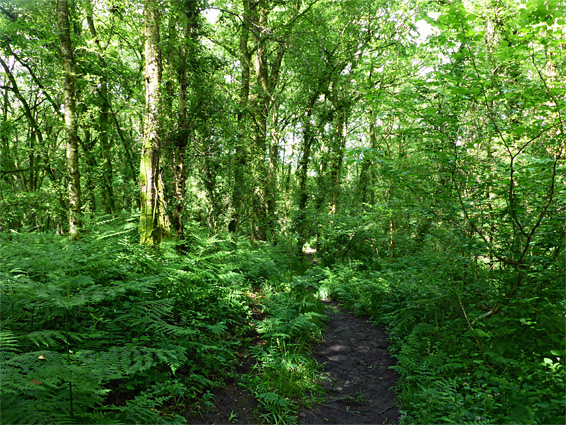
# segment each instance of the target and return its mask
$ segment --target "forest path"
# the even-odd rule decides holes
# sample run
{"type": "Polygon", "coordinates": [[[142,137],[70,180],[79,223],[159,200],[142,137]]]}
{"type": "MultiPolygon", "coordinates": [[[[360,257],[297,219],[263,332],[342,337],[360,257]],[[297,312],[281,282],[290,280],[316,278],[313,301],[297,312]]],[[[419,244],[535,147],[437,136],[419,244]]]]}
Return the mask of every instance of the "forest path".
{"type": "MultiPolygon", "coordinates": [[[[342,311],[337,303],[330,301],[322,301],[327,305],[326,312],[329,318],[322,342],[314,348],[313,355],[323,367],[323,378],[321,383],[326,393],[325,401],[309,409],[303,408],[299,411],[298,424],[391,424],[399,422],[399,411],[392,388],[396,385],[398,377],[389,367],[396,364],[386,349],[389,345],[386,335],[383,330],[350,313],[342,311]]],[[[215,408],[207,414],[189,417],[187,424],[228,424],[232,423],[252,425],[262,423],[257,413],[257,402],[252,394],[238,385],[237,379],[230,379],[225,387],[215,391],[215,408]]],[[[242,357],[242,361],[236,371],[236,375],[248,373],[254,361],[249,355],[242,357]]],[[[255,334],[254,339],[259,340],[259,336],[255,334]]]]}
{"type": "Polygon", "coordinates": [[[313,353],[318,362],[324,366],[324,374],[328,377],[321,383],[328,396],[324,402],[310,409],[302,409],[299,413],[299,424],[390,424],[399,422],[399,411],[392,388],[396,385],[398,377],[389,367],[396,364],[386,349],[389,345],[385,332],[350,313],[341,311],[338,305],[327,301],[328,326],[322,342],[315,348],[313,353]]]}

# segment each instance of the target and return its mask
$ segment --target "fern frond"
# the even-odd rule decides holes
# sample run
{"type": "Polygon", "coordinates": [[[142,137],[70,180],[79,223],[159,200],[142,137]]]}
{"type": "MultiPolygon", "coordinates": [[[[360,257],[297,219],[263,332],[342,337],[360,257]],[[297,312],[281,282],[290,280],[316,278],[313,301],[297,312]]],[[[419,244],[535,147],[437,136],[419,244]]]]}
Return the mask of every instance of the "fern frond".
{"type": "Polygon", "coordinates": [[[118,416],[121,421],[127,423],[177,425],[186,424],[186,420],[182,417],[177,415],[167,417],[160,414],[158,408],[175,395],[173,390],[168,385],[155,385],[138,396],[134,399],[127,402],[126,406],[119,406],[120,413],[118,416]],[[168,395],[163,395],[165,393],[168,395]]]}
{"type": "Polygon", "coordinates": [[[19,398],[8,398],[3,395],[2,398],[2,403],[0,403],[0,415],[3,424],[53,424],[57,423],[56,417],[53,414],[53,412],[46,411],[38,404],[37,400],[27,400],[19,398]]]}
{"type": "Polygon", "coordinates": [[[164,321],[160,320],[159,321],[155,321],[150,325],[150,329],[158,335],[167,335],[171,337],[182,338],[189,339],[196,336],[197,332],[191,328],[172,325],[164,321]]]}
{"type": "Polygon", "coordinates": [[[106,351],[97,353],[91,352],[83,353],[83,359],[85,366],[91,369],[93,374],[106,381],[127,377],[149,369],[154,366],[156,362],[152,350],[142,347],[131,345],[125,346],[115,346],[106,351]]]}
{"type": "Polygon", "coordinates": [[[9,331],[0,331],[0,355],[3,360],[6,357],[10,354],[19,352],[19,345],[16,337],[14,333],[9,331]]]}
{"type": "Polygon", "coordinates": [[[170,368],[173,373],[188,361],[186,354],[186,348],[179,346],[172,346],[167,349],[155,349],[154,352],[157,358],[163,363],[167,364],[170,368]]]}
{"type": "Polygon", "coordinates": [[[257,394],[258,401],[262,404],[267,411],[271,413],[278,413],[289,410],[290,406],[288,400],[273,392],[265,392],[257,394]]]}
{"type": "Polygon", "coordinates": [[[28,333],[25,337],[32,343],[39,347],[43,345],[47,348],[59,348],[69,343],[66,333],[60,331],[52,330],[42,330],[28,333]]]}

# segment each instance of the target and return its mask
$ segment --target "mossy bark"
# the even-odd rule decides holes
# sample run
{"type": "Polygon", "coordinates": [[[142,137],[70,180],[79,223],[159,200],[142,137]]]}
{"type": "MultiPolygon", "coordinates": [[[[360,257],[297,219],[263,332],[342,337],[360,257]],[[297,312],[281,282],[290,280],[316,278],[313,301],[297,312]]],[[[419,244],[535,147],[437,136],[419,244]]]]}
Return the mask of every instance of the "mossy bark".
{"type": "Polygon", "coordinates": [[[168,232],[167,225],[168,221],[166,216],[163,198],[162,182],[159,175],[159,166],[161,137],[160,106],[161,98],[160,94],[161,72],[159,17],[158,7],[155,0],[146,0],[144,5],[145,35],[145,88],[146,92],[145,103],[144,133],[142,147],[139,178],[140,182],[140,222],[139,227],[140,243],[148,246],[159,245],[168,232]]]}
{"type": "Polygon", "coordinates": [[[341,183],[341,176],[344,153],[346,139],[347,111],[344,109],[337,107],[335,113],[334,134],[332,139],[330,168],[330,183],[331,187],[330,192],[330,197],[329,214],[336,214],[338,206],[341,183]]]}
{"type": "Polygon", "coordinates": [[[312,110],[319,95],[316,91],[311,98],[307,109],[307,113],[302,124],[303,128],[303,132],[302,155],[298,165],[297,173],[298,177],[298,201],[295,228],[298,235],[297,246],[300,255],[303,251],[303,247],[307,240],[308,226],[308,220],[307,207],[309,196],[307,185],[308,177],[308,172],[311,156],[311,152],[315,137],[312,125],[312,110]]]}
{"type": "Polygon", "coordinates": [[[76,99],[75,80],[74,59],[70,33],[69,12],[67,0],[57,0],[57,19],[59,34],[60,46],[64,75],[63,93],[67,167],[69,210],[69,232],[72,239],[78,239],[81,222],[81,192],[79,168],[78,138],[76,118],[76,99]]]}

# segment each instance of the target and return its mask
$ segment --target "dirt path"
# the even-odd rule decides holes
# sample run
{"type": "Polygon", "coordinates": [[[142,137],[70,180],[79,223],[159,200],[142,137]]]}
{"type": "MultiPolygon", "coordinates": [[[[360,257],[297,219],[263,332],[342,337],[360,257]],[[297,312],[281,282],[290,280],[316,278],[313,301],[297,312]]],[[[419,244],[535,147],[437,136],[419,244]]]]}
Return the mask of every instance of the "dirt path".
{"type": "Polygon", "coordinates": [[[314,355],[319,363],[324,364],[324,371],[328,378],[322,384],[327,393],[327,401],[309,410],[299,411],[299,424],[384,424],[399,423],[399,412],[392,389],[395,385],[398,378],[394,371],[388,368],[395,363],[387,351],[388,344],[385,333],[380,329],[349,313],[340,311],[336,304],[327,303],[329,319],[328,327],[323,341],[314,351],[314,355]]]}
{"type": "MultiPolygon", "coordinates": [[[[312,408],[299,411],[298,424],[387,424],[398,423],[399,413],[392,388],[396,385],[397,375],[388,367],[395,363],[387,351],[388,344],[385,333],[380,329],[349,313],[342,312],[335,303],[325,302],[329,319],[323,341],[315,349],[313,353],[318,362],[323,365],[325,378],[322,383],[327,395],[326,401],[312,408]]],[[[230,379],[224,388],[215,391],[215,409],[203,415],[189,416],[187,424],[228,424],[232,423],[252,425],[262,423],[257,414],[257,402],[251,394],[239,386],[236,379],[230,379]]],[[[246,355],[236,370],[236,376],[249,372],[254,359],[246,355]]]]}

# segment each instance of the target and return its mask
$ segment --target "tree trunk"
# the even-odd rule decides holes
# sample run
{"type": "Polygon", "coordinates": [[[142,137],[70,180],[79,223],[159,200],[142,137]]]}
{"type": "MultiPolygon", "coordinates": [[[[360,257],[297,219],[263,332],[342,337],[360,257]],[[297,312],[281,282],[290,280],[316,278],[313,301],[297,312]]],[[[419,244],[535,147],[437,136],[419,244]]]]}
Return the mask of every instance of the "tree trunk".
{"type": "Polygon", "coordinates": [[[108,104],[110,113],[111,113],[115,127],[124,151],[126,167],[124,173],[124,182],[123,186],[125,191],[123,201],[123,205],[132,206],[135,201],[135,206],[139,208],[139,198],[134,198],[131,196],[130,183],[134,183],[136,179],[136,174],[133,148],[132,150],[131,137],[127,138],[127,134],[125,134],[120,125],[117,114],[112,108],[111,104],[108,104]]]}
{"type": "Polygon", "coordinates": [[[332,140],[330,171],[330,180],[331,194],[329,210],[330,214],[336,214],[340,191],[341,176],[346,136],[346,121],[347,113],[345,109],[339,108],[335,112],[334,134],[332,140]]]}
{"type": "Polygon", "coordinates": [[[161,136],[160,109],[160,89],[161,75],[160,38],[158,5],[156,0],[145,0],[144,9],[145,26],[144,30],[145,40],[145,105],[144,130],[140,166],[140,243],[148,246],[159,245],[167,233],[164,205],[160,195],[163,193],[159,167],[161,136]]]}
{"type": "Polygon", "coordinates": [[[298,237],[297,244],[299,253],[301,253],[307,237],[306,232],[306,228],[307,214],[306,210],[308,198],[307,186],[308,170],[310,160],[311,150],[314,139],[311,120],[312,116],[312,109],[319,95],[317,91],[311,98],[304,121],[302,124],[303,130],[303,151],[298,166],[298,198],[297,213],[295,227],[298,237]]]}
{"type": "Polygon", "coordinates": [[[84,190],[82,194],[84,211],[88,211],[92,214],[96,212],[96,198],[95,194],[96,186],[95,180],[96,176],[97,162],[96,162],[94,149],[96,144],[96,140],[92,138],[92,134],[89,128],[85,128],[84,133],[83,142],[81,146],[83,154],[83,164],[86,164],[86,171],[83,175],[84,185],[84,190]]]}
{"type": "MultiPolygon", "coordinates": [[[[11,87],[14,94],[21,103],[24,109],[24,114],[30,125],[30,133],[28,138],[30,142],[29,155],[29,163],[28,176],[27,180],[24,173],[20,173],[23,185],[27,190],[32,191],[36,190],[37,187],[35,175],[37,170],[35,170],[35,142],[38,142],[39,146],[44,146],[43,138],[41,130],[36,119],[36,115],[19,89],[16,79],[5,61],[0,56],[0,62],[12,87],[11,87]]],[[[4,101],[8,101],[7,95],[4,101]]]]}
{"type": "Polygon", "coordinates": [[[251,20],[251,9],[250,0],[242,0],[243,8],[243,23],[241,29],[239,48],[241,67],[241,83],[239,105],[239,109],[237,118],[238,124],[238,136],[235,147],[233,167],[234,175],[234,184],[232,194],[232,215],[228,230],[238,233],[242,220],[244,195],[247,190],[245,182],[245,173],[247,162],[247,151],[246,147],[247,131],[247,127],[249,120],[250,73],[251,59],[251,53],[248,45],[249,39],[249,27],[251,20]]]}
{"type": "Polygon", "coordinates": [[[184,207],[186,191],[186,148],[189,138],[188,99],[187,91],[189,87],[187,74],[190,58],[194,55],[193,48],[193,40],[197,26],[196,19],[199,13],[198,4],[194,1],[189,1],[187,4],[184,29],[184,40],[180,50],[182,57],[178,59],[179,65],[177,71],[177,77],[179,85],[179,104],[178,133],[174,140],[173,153],[174,204],[173,219],[173,225],[178,239],[184,238],[184,207]]]}
{"type": "Polygon", "coordinates": [[[269,148],[269,163],[267,173],[267,179],[265,189],[267,209],[267,214],[266,227],[270,240],[275,242],[276,226],[277,221],[276,217],[278,177],[277,172],[279,165],[279,141],[280,135],[276,129],[278,113],[274,113],[273,115],[271,137],[269,148]]]}
{"type": "MultiPolygon", "coordinates": [[[[276,174],[278,159],[278,141],[277,136],[273,134],[268,147],[268,122],[274,110],[274,94],[279,82],[279,78],[282,60],[286,50],[284,45],[280,42],[275,50],[275,56],[269,61],[268,41],[270,37],[268,16],[270,12],[269,7],[261,3],[257,3],[251,15],[253,26],[252,34],[256,44],[255,67],[257,90],[257,95],[254,102],[254,154],[255,174],[253,196],[253,219],[252,239],[263,240],[274,237],[276,219],[275,214],[276,198],[275,194],[276,174]],[[266,154],[269,165],[266,166],[266,154]]],[[[276,117],[272,116],[272,133],[276,131],[275,127],[277,122],[276,117]]],[[[299,3],[295,7],[295,13],[298,13],[299,3]]]]}
{"type": "Polygon", "coordinates": [[[61,55],[63,63],[64,79],[63,90],[66,148],[68,183],[69,209],[69,232],[73,240],[79,239],[79,231],[81,224],[81,194],[78,151],[78,139],[76,119],[76,100],[75,79],[74,60],[70,34],[69,12],[67,0],[57,0],[57,18],[59,33],[61,55]]]}
{"type": "Polygon", "coordinates": [[[376,115],[373,108],[370,108],[368,116],[369,122],[368,131],[369,145],[371,152],[365,154],[362,162],[357,184],[355,200],[359,202],[361,210],[365,210],[364,204],[368,202],[368,193],[374,181],[374,171],[372,167],[378,146],[377,146],[376,123],[376,115]]]}
{"type": "Polygon", "coordinates": [[[102,47],[94,23],[92,0],[86,1],[87,13],[87,20],[90,32],[99,50],[99,55],[103,71],[100,76],[101,80],[98,91],[100,99],[99,131],[99,135],[102,157],[102,189],[103,207],[106,214],[113,214],[115,207],[113,189],[112,180],[113,182],[113,170],[111,156],[111,144],[109,140],[109,119],[110,103],[108,88],[108,82],[107,67],[102,47]]]}
{"type": "Polygon", "coordinates": [[[265,241],[269,232],[267,211],[268,193],[268,177],[269,169],[266,164],[268,118],[270,107],[270,99],[271,89],[269,79],[267,48],[264,38],[267,30],[267,21],[269,10],[259,2],[252,13],[253,25],[253,36],[256,44],[255,65],[256,82],[258,89],[254,101],[254,140],[253,153],[254,173],[253,184],[252,240],[258,240],[265,241]]]}
{"type": "Polygon", "coordinates": [[[103,76],[104,80],[99,91],[102,101],[99,120],[100,126],[100,140],[102,155],[102,180],[103,186],[102,190],[103,202],[103,207],[106,214],[113,214],[115,207],[113,184],[113,173],[111,149],[111,144],[109,138],[109,101],[108,84],[105,76],[103,76]]]}

